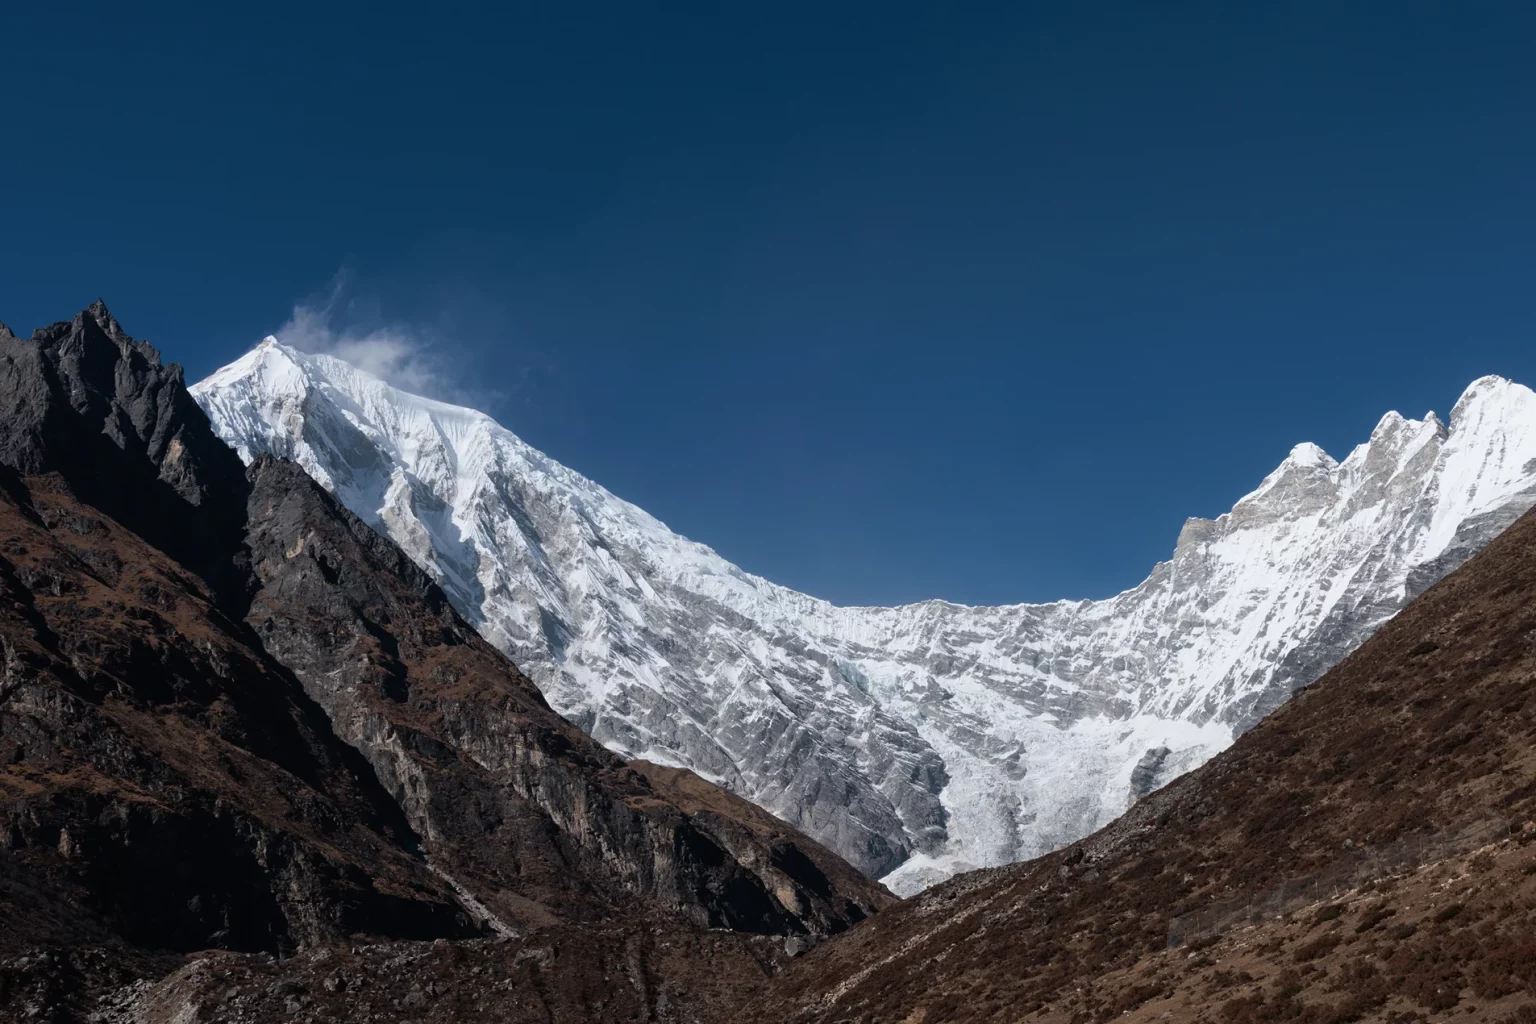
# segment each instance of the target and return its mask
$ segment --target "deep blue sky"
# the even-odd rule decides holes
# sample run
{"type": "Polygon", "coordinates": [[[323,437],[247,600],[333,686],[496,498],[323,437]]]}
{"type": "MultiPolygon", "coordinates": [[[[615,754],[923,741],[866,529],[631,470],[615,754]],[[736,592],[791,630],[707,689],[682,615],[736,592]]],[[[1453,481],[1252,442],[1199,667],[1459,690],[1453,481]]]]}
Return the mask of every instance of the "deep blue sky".
{"type": "Polygon", "coordinates": [[[1495,371],[1536,385],[1536,8],[1528,4],[534,4],[514,13],[457,6],[307,4],[144,13],[131,5],[0,12],[6,83],[0,91],[0,318],[19,331],[69,315],[97,296],[195,378],[237,355],[346,270],[348,294],[371,320],[433,340],[439,366],[521,436],[755,572],[839,602],[892,602],[936,596],[977,603],[1103,595],[1133,584],[1169,552],[1184,517],[1221,513],[1303,439],[1342,457],[1386,409],[1446,411],[1472,377],[1495,371]]]}

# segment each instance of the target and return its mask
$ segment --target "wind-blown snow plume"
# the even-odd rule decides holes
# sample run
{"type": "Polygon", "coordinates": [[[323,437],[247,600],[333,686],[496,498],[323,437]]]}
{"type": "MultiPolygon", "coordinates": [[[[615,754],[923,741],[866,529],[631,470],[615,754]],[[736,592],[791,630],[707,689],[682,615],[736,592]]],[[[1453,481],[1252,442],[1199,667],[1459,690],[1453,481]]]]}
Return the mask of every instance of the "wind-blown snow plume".
{"type": "Polygon", "coordinates": [[[621,754],[689,767],[783,817],[905,893],[957,871],[1039,855],[1101,827],[1141,796],[1200,763],[1351,651],[1415,594],[1463,561],[1536,500],[1536,394],[1497,377],[1473,382],[1444,423],[1389,414],[1343,462],[1303,444],[1225,516],[1187,521],[1171,557],[1137,587],[1105,600],[972,608],[935,600],[896,608],[840,608],[751,575],[522,442],[484,414],[406,394],[342,361],[268,342],[193,388],[220,434],[247,459],[268,451],[291,457],[438,579],[458,609],[537,681],[555,708],[621,754]]]}
{"type": "Polygon", "coordinates": [[[415,394],[454,397],[454,384],[443,370],[437,344],[417,327],[397,322],[387,322],[352,294],[351,275],[344,271],[338,273],[324,294],[296,303],[289,318],[271,337],[303,353],[334,356],[387,383],[415,394]]]}

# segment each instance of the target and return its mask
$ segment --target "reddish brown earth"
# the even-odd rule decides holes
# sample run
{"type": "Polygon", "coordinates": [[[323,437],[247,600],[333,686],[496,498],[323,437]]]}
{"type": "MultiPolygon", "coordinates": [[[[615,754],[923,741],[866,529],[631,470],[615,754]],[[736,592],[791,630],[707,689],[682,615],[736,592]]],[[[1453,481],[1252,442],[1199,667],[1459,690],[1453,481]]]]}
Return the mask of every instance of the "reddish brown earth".
{"type": "Polygon", "coordinates": [[[355,934],[469,937],[479,932],[447,887],[409,851],[414,839],[403,815],[289,673],[245,644],[239,625],[221,615],[202,582],[108,518],[75,500],[56,476],[9,478],[0,502],[0,642],[5,658],[5,702],[0,707],[0,861],[8,886],[31,897],[0,903],[0,951],[93,942],[149,951],[221,947],[282,952],[355,934]]]}
{"type": "MultiPolygon", "coordinates": [[[[1536,833],[1527,833],[1472,853],[1457,855],[1415,870],[1382,878],[1331,899],[1300,907],[1284,917],[1141,958],[1133,965],[1088,980],[1089,999],[1129,1008],[1117,1018],[1130,1021],[1203,1020],[1218,1022],[1379,1020],[1403,1022],[1430,1019],[1536,1021],[1530,991],[1536,976],[1536,954],[1529,912],[1536,902],[1536,833]]],[[[1072,1020],[1066,1007],[1037,1015],[1040,1020],[1072,1020]]]]}

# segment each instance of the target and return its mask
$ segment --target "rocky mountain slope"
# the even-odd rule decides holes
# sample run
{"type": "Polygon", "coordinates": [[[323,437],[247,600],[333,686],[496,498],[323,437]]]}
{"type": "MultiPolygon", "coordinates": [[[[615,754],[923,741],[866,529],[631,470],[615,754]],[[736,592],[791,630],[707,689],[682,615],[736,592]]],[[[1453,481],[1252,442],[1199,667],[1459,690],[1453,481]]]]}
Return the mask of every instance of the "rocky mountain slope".
{"type": "Polygon", "coordinates": [[[249,462],[265,452],[293,460],[425,569],[478,631],[524,668],[561,714],[622,755],[690,769],[775,813],[905,893],[966,867],[1004,864],[1048,852],[1109,823],[1133,801],[1206,760],[1357,646],[1415,595],[1478,549],[1536,501],[1536,394],[1493,376],[1472,383],[1444,423],[1385,415],[1367,441],[1338,463],[1314,445],[1300,445],[1258,487],[1217,520],[1190,519],[1172,553],[1140,586],[1105,600],[974,608],[937,601],[895,608],[840,608],[752,576],[527,445],[483,414],[405,394],[333,358],[302,354],[271,340],[192,388],[217,430],[249,462]]]}
{"type": "Polygon", "coordinates": [[[1222,1022],[1478,1020],[1517,1023],[1536,1018],[1536,693],[1536,516],[1527,515],[1461,568],[1425,593],[1340,664],[1203,766],[1140,802],[1118,821],[1081,842],[1030,863],[966,874],[943,883],[796,964],[752,1003],[763,1020],[905,1022],[1170,1020],[1222,1022]]]}
{"type": "MultiPolygon", "coordinates": [[[[517,1012],[582,1020],[655,1019],[658,1000],[675,1008],[688,999],[686,966],[662,983],[645,964],[694,954],[761,975],[785,956],[785,936],[806,945],[892,903],[890,895],[813,841],[700,779],[626,763],[553,712],[535,686],[456,614],[440,589],[391,543],[350,514],[296,466],[265,458],[247,468],[214,435],[175,367],[126,334],[100,304],[23,340],[0,327],[0,923],[0,1020],[155,1019],[149,981],[186,965],[191,951],[224,950],[250,964],[362,942],[382,961],[417,956],[411,943],[433,941],[538,973],[564,950],[588,949],[593,963],[635,970],[645,998],[597,999],[590,974],[561,972],[517,1012]]],[[[225,994],[223,1011],[176,1010],[178,1020],[237,1018],[254,999],[225,994]]],[[[291,989],[279,987],[273,1019],[292,1019],[291,989]]]]}

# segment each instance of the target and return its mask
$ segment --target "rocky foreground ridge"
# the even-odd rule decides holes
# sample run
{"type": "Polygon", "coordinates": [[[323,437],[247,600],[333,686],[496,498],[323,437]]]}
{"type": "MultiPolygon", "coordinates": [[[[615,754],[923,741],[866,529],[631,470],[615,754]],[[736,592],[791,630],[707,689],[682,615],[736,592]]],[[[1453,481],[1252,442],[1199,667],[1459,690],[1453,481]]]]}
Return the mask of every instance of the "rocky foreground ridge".
{"type": "Polygon", "coordinates": [[[363,520],[391,538],[438,582],[464,617],[534,678],[555,709],[621,755],[690,769],[775,813],[905,894],[966,867],[1006,864],[1052,851],[1116,819],[1131,803],[1205,760],[1348,654],[1416,595],[1489,541],[1536,501],[1536,394],[1495,376],[1473,382],[1444,421],[1388,414],[1342,462],[1305,443],[1226,515],[1186,523],[1172,555],[1138,587],[1104,600],[977,608],[936,601],[894,608],[839,608],[749,574],[521,441],[484,414],[409,395],[330,357],[307,355],[271,340],[192,388],[219,433],[249,462],[266,453],[294,460],[363,520]]]}
{"type": "MultiPolygon", "coordinates": [[[[504,1019],[668,1019],[692,998],[685,982],[713,960],[762,976],[795,951],[889,906],[893,897],[816,843],[729,793],[670,769],[626,763],[552,711],[534,685],[458,616],[439,588],[392,543],[359,521],[296,466],[266,457],[248,468],[214,435],[181,376],[98,305],[22,340],[0,327],[0,1020],[159,1020],[156,1000],[207,971],[207,950],[267,969],[355,946],[390,964],[428,953],[497,964],[495,983],[579,960],[587,965],[520,994],[504,1019]],[[633,977],[626,990],[596,998],[614,970],[633,977]]],[[[229,987],[176,1020],[293,1019],[312,999],[297,990],[229,987]]],[[[423,1002],[423,981],[391,966],[376,993],[347,996],[362,1021],[423,1002]]]]}

